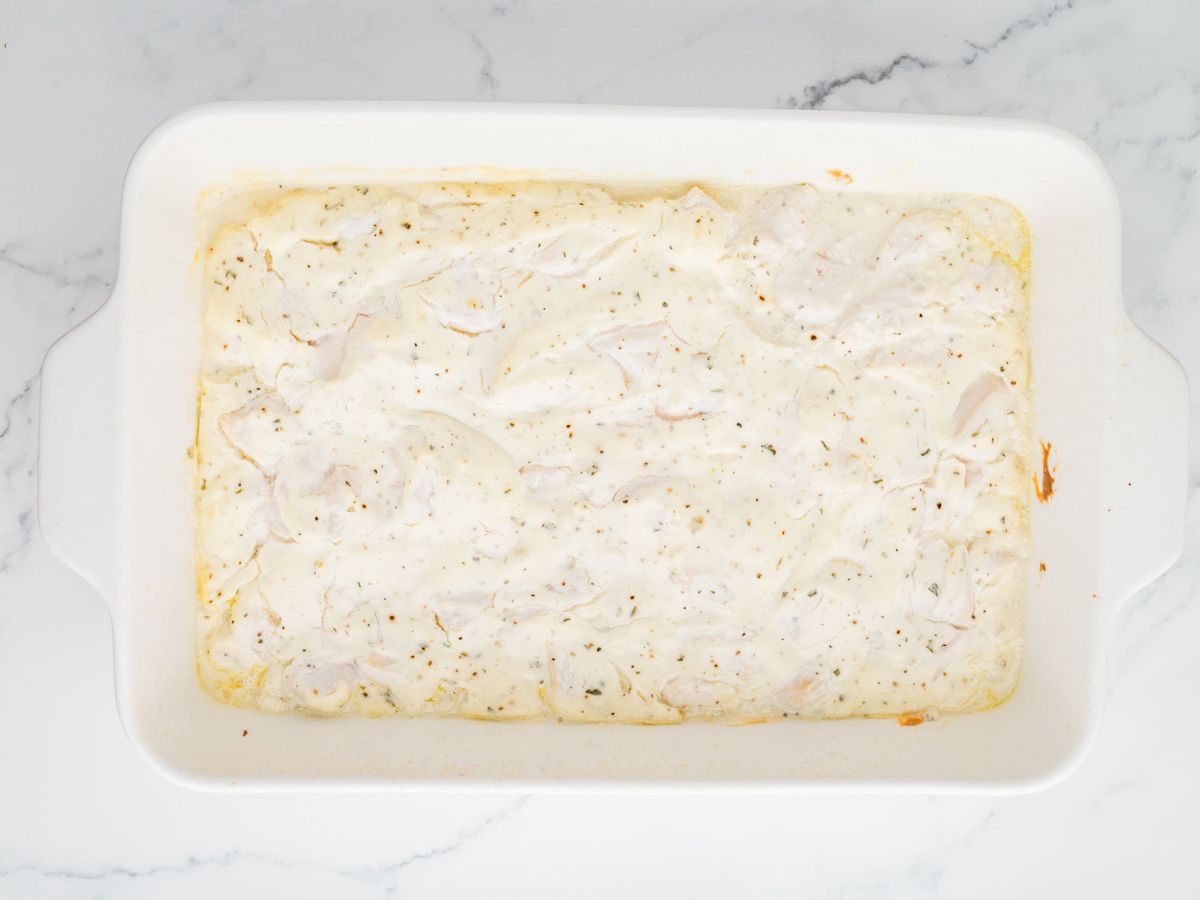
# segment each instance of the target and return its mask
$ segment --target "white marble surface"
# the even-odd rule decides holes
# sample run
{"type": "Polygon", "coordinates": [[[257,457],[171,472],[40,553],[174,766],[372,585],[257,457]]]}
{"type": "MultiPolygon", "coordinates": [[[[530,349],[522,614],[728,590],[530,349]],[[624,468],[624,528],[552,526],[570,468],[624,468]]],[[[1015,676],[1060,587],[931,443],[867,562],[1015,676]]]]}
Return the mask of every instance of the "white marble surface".
{"type": "Polygon", "coordinates": [[[1200,652],[1200,504],[1193,489],[1185,558],[1169,575],[1129,603],[1114,630],[1106,717],[1096,746],[1075,776],[1043,794],[1009,799],[930,797],[219,796],[188,793],[157,778],[126,743],[114,709],[109,624],[100,598],[48,554],[34,522],[38,368],[48,343],[103,302],[114,275],[119,196],[125,166],[140,138],[157,122],[191,103],[224,98],[493,99],[882,110],[1010,115],[1049,121],[1083,136],[1111,166],[1124,204],[1126,298],[1135,319],[1200,377],[1200,9],[1189,0],[1006,0],[984,4],[848,0],[701,2],[502,0],[458,3],[254,2],[73,4],[0,0],[0,708],[0,895],[15,897],[353,897],[515,895],[718,897],[784,893],[818,897],[1197,897],[1200,889],[1192,858],[1200,842],[1200,652]]]}

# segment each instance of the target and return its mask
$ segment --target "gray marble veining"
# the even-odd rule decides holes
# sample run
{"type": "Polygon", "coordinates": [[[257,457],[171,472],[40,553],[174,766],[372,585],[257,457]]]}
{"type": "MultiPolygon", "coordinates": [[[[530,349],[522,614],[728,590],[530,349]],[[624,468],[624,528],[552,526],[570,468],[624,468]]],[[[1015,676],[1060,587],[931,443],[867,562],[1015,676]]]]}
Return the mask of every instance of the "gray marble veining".
{"type": "Polygon", "coordinates": [[[573,898],[630,895],[709,897],[785,892],[825,898],[1196,896],[1190,856],[1200,841],[1200,706],[1195,699],[1200,608],[1200,441],[1193,441],[1193,477],[1184,560],[1128,604],[1114,630],[1106,717],[1095,748],[1077,774],[1048,792],[1027,797],[540,797],[391,795],[223,796],[188,793],[162,781],[138,759],[121,734],[112,698],[112,661],[106,611],[91,589],[51,557],[36,532],[34,481],[40,361],[52,340],[100,306],[114,280],[121,180],[136,144],[158,121],[191,104],[216,99],[492,99],[881,110],[1013,116],[1047,121],[1084,137],[1109,165],[1123,202],[1125,295],[1134,319],[1184,362],[1194,383],[1200,383],[1200,197],[1200,7],[1186,0],[1004,0],[983,4],[825,0],[567,3],[539,0],[343,4],[242,0],[186,5],[137,0],[108,4],[0,2],[0,519],[0,682],[4,685],[0,739],[0,895],[113,898],[230,896],[399,897],[427,894],[525,896],[569,890],[573,898]]]}

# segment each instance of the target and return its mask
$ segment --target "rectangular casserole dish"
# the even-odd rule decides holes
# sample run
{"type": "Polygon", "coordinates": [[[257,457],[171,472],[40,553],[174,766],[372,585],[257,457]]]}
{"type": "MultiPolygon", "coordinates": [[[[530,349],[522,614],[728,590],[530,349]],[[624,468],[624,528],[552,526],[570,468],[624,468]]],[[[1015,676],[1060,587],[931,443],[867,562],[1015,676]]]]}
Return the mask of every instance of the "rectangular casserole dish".
{"type": "Polygon", "coordinates": [[[50,546],[103,594],[112,612],[118,707],[131,740],[162,773],[193,787],[238,789],[647,787],[832,788],[936,790],[1028,790],[1060,778],[1079,761],[1099,721],[1109,626],[1121,601],[1167,568],[1181,550],[1186,484],[1187,386],[1179,364],[1132,325],[1121,302],[1120,219],[1114,188],[1102,165],[1080,141],[1043,126],[1005,121],[855,114],[438,104],[221,104],[188,111],[158,128],[139,149],[125,181],[118,280],[105,307],[50,349],[43,375],[39,496],[41,524],[50,546]],[[240,178],[284,184],[383,183],[447,177],[503,180],[515,170],[536,177],[611,182],[810,183],[873,192],[958,192],[994,196],[1016,205],[1028,220],[1032,243],[1032,345],[1036,437],[1053,444],[1055,491],[1048,503],[1034,502],[1026,649],[1020,684],[1012,699],[996,710],[899,729],[894,720],[802,722],[746,727],[699,723],[672,727],[584,726],[425,719],[325,719],[269,715],[213,703],[201,692],[195,672],[192,446],[194,440],[199,316],[192,284],[198,196],[208,187],[240,178]]]}

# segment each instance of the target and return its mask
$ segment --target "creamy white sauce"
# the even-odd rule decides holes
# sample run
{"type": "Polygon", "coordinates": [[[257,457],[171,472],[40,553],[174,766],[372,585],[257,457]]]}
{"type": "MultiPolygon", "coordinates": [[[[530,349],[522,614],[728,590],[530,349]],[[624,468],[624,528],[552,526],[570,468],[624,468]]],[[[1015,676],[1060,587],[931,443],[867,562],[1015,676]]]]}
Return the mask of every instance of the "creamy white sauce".
{"type": "Polygon", "coordinates": [[[990,707],[1010,694],[1019,668],[1026,577],[1030,392],[1024,283],[1025,229],[1017,211],[995,200],[955,195],[878,196],[810,188],[663,190],[620,201],[602,187],[536,183],[258,192],[243,204],[250,212],[214,230],[205,249],[197,517],[200,679],[214,697],[269,710],[634,722],[951,713],[990,707]]]}

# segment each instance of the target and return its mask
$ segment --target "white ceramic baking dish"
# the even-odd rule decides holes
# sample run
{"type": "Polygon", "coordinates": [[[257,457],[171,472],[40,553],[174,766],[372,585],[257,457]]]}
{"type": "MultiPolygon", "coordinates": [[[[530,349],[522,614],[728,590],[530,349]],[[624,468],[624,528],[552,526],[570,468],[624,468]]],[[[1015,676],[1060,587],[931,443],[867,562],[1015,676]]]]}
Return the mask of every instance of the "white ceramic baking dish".
{"type": "Polygon", "coordinates": [[[1080,141],[1040,125],[1006,121],[855,114],[440,104],[232,104],[197,108],[169,121],[145,140],[129,170],[125,186],[118,281],[104,308],[53,346],[43,368],[40,471],[40,525],[55,552],[92,582],[112,609],[119,712],[132,741],[160,771],[188,785],[210,788],[682,787],[1018,790],[1041,786],[1066,773],[1081,758],[1100,718],[1108,631],[1121,600],[1164,571],[1180,552],[1185,503],[1187,386],[1179,365],[1131,324],[1122,305],[1120,219],[1113,184],[1095,156],[1080,141]],[[1022,209],[1032,231],[1033,341],[1037,437],[1052,442],[1057,488],[1048,504],[1033,503],[1033,546],[1025,657],[1019,689],[998,710],[902,728],[891,720],[782,723],[744,728],[701,723],[666,728],[400,719],[326,719],[267,715],[217,704],[200,692],[194,662],[191,447],[194,439],[198,329],[197,298],[188,284],[196,250],[196,198],[209,186],[239,178],[288,184],[377,183],[410,180],[466,168],[486,180],[516,169],[546,177],[648,182],[839,183],[828,170],[850,174],[850,190],[969,192],[1002,198],[1022,209]]]}

